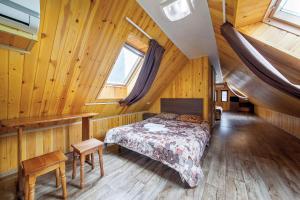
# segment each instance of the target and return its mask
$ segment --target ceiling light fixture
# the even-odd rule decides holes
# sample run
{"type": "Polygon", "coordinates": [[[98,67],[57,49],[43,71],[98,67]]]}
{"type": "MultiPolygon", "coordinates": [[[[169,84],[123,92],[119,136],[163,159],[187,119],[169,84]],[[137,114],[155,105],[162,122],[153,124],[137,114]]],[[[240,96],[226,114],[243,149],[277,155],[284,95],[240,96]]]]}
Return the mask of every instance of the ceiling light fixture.
{"type": "Polygon", "coordinates": [[[160,3],[161,7],[166,17],[171,21],[177,21],[182,19],[186,17],[192,13],[192,9],[194,8],[194,1],[188,0],[165,0],[160,3]]]}

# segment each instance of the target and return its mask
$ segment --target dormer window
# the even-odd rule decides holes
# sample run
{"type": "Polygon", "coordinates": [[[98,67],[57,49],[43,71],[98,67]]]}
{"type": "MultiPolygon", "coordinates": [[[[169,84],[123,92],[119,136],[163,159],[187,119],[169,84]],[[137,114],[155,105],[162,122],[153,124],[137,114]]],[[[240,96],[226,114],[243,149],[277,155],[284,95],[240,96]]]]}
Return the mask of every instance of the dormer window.
{"type": "Polygon", "coordinates": [[[271,4],[267,13],[265,17],[264,22],[265,22],[277,27],[293,33],[299,35],[300,35],[300,4],[299,0],[274,0],[271,4]]]}

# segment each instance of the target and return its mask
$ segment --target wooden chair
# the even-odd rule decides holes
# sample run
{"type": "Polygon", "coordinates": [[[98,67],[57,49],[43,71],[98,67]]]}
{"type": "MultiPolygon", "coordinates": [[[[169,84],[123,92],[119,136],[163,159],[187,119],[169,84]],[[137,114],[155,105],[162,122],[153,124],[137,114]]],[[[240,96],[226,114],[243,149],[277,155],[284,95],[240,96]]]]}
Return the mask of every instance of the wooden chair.
{"type": "Polygon", "coordinates": [[[97,152],[98,150],[100,167],[100,172],[101,176],[104,176],[103,159],[103,142],[100,141],[96,139],[92,138],[93,139],[86,140],[80,143],[71,145],[73,148],[73,171],[72,178],[73,180],[76,176],[76,156],[79,155],[80,159],[80,187],[83,188],[84,182],[84,166],[85,160],[87,156],[91,155],[91,163],[92,169],[94,169],[94,158],[93,153],[97,152]]]}
{"type": "Polygon", "coordinates": [[[25,177],[25,200],[32,200],[34,199],[35,191],[35,186],[36,178],[39,176],[55,170],[56,172],[56,187],[60,187],[60,183],[59,179],[61,178],[62,187],[63,191],[63,198],[66,199],[67,197],[66,181],[65,170],[65,162],[68,158],[60,151],[56,151],[54,152],[48,153],[44,155],[22,161],[23,171],[23,173],[25,177]]]}

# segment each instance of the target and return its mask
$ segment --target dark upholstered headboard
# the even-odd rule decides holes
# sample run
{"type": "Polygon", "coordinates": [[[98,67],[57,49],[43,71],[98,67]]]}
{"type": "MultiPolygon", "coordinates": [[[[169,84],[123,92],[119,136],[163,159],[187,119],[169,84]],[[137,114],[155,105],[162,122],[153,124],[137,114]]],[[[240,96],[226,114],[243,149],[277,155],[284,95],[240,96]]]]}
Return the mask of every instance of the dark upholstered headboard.
{"type": "Polygon", "coordinates": [[[191,114],[203,116],[203,99],[199,98],[161,98],[160,105],[161,103],[161,112],[175,113],[178,114],[191,114]]]}

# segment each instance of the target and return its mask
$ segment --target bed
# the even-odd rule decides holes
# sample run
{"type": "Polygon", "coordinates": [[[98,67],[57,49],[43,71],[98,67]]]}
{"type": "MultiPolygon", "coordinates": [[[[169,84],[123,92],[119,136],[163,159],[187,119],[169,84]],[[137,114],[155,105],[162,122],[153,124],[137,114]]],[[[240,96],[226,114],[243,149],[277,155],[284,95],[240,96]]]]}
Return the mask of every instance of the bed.
{"type": "Polygon", "coordinates": [[[220,106],[215,106],[215,118],[216,120],[220,120],[221,119],[222,111],[223,113],[223,108],[220,106]]]}
{"type": "MultiPolygon", "coordinates": [[[[191,188],[197,186],[203,177],[200,161],[210,138],[209,125],[207,122],[195,123],[180,121],[172,119],[163,118],[159,115],[147,119],[143,121],[111,129],[106,133],[105,144],[111,143],[116,144],[149,157],[162,163],[178,171],[183,181],[186,181],[191,188]]],[[[189,114],[202,115],[203,107],[203,99],[161,99],[161,111],[164,113],[189,114]]]]}

